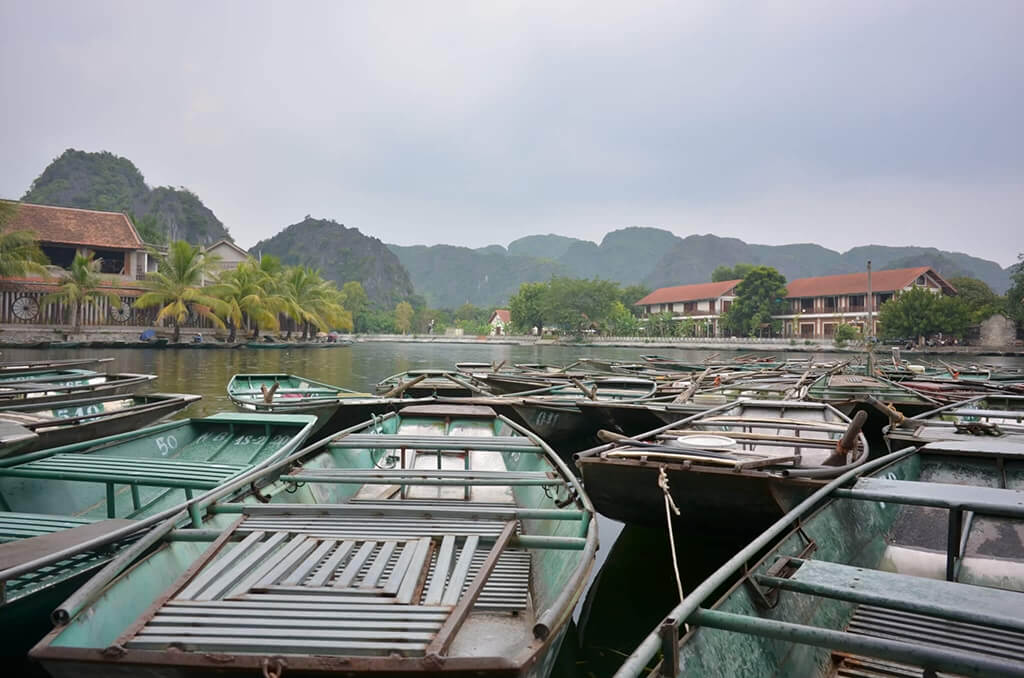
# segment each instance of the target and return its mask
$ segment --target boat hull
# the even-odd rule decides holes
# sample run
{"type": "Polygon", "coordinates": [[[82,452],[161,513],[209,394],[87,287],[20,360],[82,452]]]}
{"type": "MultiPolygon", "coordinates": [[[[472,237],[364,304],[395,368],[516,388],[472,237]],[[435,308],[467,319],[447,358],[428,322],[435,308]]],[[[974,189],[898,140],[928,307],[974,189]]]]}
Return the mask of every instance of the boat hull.
{"type": "MultiPolygon", "coordinates": [[[[666,469],[672,499],[680,511],[678,520],[694,530],[721,535],[732,534],[746,536],[771,524],[821,485],[819,481],[785,479],[743,472],[707,470],[697,472],[670,467],[666,469]]],[[[607,459],[591,460],[582,457],[577,462],[590,498],[598,512],[607,517],[630,524],[651,527],[664,527],[666,523],[664,494],[658,483],[660,463],[619,462],[607,459]]]]}

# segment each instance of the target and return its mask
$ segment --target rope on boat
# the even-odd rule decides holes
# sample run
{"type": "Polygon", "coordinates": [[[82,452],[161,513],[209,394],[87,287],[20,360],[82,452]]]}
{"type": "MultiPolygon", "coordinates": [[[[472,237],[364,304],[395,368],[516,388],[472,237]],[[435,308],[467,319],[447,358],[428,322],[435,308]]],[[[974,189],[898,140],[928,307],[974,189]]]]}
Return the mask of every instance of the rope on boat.
{"type": "Polygon", "coordinates": [[[674,512],[677,517],[682,514],[670,495],[668,478],[664,466],[660,466],[657,483],[663,492],[666,515],[666,523],[669,540],[674,571],[680,602],[683,601],[684,595],[677,558],[672,521],[672,513],[674,512]]]}

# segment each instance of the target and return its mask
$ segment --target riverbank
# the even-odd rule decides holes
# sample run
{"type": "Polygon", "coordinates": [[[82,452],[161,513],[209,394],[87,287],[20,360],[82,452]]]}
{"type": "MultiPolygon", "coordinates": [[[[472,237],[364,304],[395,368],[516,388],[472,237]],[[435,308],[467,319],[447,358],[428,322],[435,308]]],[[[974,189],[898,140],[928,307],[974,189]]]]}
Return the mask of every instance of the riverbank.
{"type": "MultiPolygon", "coordinates": [[[[816,339],[767,339],[670,337],[660,338],[638,337],[591,337],[581,340],[569,337],[540,337],[525,335],[481,336],[360,334],[342,336],[346,339],[357,342],[513,346],[540,346],[634,348],[649,350],[682,349],[755,352],[840,353],[863,353],[863,347],[853,343],[838,347],[831,341],[816,339]]],[[[113,326],[91,327],[86,331],[71,333],[62,328],[35,326],[8,326],[0,329],[0,348],[17,348],[44,347],[49,342],[78,342],[116,348],[120,344],[138,342],[140,329],[113,326]]],[[[1024,356],[1024,347],[962,346],[925,347],[921,349],[902,350],[903,354],[938,355],[1024,356]]],[[[182,339],[187,342],[194,332],[201,332],[208,343],[225,340],[226,333],[205,329],[182,328],[182,339]]],[[[154,328],[158,338],[171,339],[171,328],[154,328]]],[[[880,344],[875,353],[888,353],[890,346],[880,344]]],[[[236,345],[245,345],[242,337],[236,345]]]]}

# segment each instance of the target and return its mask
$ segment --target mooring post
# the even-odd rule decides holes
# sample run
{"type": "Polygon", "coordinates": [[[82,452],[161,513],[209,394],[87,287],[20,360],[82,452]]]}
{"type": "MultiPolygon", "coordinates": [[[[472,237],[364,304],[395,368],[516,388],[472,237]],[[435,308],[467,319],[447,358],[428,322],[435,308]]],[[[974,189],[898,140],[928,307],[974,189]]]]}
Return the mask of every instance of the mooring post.
{"type": "Polygon", "coordinates": [[[675,619],[667,618],[659,628],[659,634],[661,638],[662,661],[660,665],[660,675],[669,678],[675,678],[679,672],[679,652],[678,648],[679,634],[679,629],[675,619]]]}

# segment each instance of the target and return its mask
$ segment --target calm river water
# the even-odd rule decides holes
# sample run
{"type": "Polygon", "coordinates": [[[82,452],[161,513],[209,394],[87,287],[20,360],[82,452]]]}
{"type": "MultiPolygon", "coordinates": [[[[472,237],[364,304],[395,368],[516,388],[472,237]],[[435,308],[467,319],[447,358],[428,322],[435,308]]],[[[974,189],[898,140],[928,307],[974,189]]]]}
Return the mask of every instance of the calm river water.
{"type": "MultiPolygon", "coordinates": [[[[647,350],[636,348],[389,343],[356,343],[349,347],[324,349],[251,350],[126,349],[100,350],[3,350],[2,360],[82,357],[102,354],[115,359],[106,368],[111,372],[151,373],[159,377],[149,390],[200,394],[204,398],[179,415],[196,417],[234,409],[226,396],[226,385],[233,374],[249,372],[280,372],[297,374],[350,389],[371,391],[378,380],[405,370],[424,367],[449,368],[459,361],[569,363],[580,357],[635,360],[647,350]]],[[[595,678],[611,675],[621,662],[678,601],[666,531],[631,527],[600,517],[599,524],[600,545],[594,575],[564,643],[553,675],[563,678],[578,677],[595,678]]],[[[684,589],[690,590],[745,544],[716,541],[708,535],[676,535],[684,589]]],[[[663,349],[658,352],[676,359],[700,361],[713,351],[663,349]]],[[[984,363],[1024,366],[1022,358],[983,358],[984,363]]],[[[809,358],[809,353],[792,354],[809,358]]]]}

